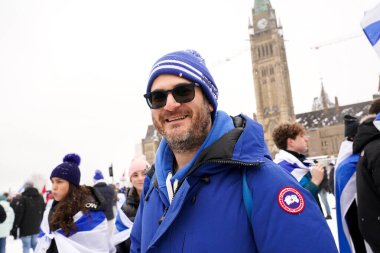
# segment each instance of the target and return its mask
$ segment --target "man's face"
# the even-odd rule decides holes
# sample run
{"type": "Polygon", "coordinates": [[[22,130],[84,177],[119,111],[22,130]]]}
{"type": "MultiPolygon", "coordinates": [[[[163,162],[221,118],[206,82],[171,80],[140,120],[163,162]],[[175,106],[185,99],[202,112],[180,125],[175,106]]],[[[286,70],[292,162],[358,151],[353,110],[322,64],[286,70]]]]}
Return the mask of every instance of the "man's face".
{"type": "Polygon", "coordinates": [[[295,139],[288,138],[288,150],[294,151],[299,153],[301,154],[306,152],[308,147],[308,138],[307,136],[303,134],[298,134],[295,139]]]}
{"type": "MultiPolygon", "coordinates": [[[[200,87],[195,87],[195,96],[193,100],[187,103],[178,103],[169,91],[167,98],[166,104],[164,107],[157,109],[151,109],[153,123],[158,132],[165,137],[173,152],[180,153],[197,150],[201,145],[207,136],[211,128],[211,113],[213,109],[204,96],[200,87]]],[[[172,90],[177,84],[184,83],[191,83],[186,79],[172,75],[159,75],[154,81],[151,88],[151,91],[160,90],[172,90]]]]}

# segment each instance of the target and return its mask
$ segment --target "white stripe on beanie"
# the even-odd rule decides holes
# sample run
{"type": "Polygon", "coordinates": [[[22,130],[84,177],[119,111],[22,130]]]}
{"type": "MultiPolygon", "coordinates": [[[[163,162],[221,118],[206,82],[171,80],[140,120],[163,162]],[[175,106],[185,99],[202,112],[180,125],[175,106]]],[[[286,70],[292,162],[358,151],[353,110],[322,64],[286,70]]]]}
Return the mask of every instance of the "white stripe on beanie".
{"type": "Polygon", "coordinates": [[[202,79],[201,77],[197,75],[185,68],[179,67],[181,66],[173,65],[162,65],[157,67],[151,72],[151,76],[157,71],[163,69],[175,69],[180,71],[185,72],[195,78],[201,81],[202,81],[202,79]]]}
{"type": "Polygon", "coordinates": [[[152,71],[150,76],[152,76],[152,73],[155,72],[155,68],[161,66],[159,65],[163,64],[170,66],[174,66],[170,64],[165,64],[166,63],[170,63],[179,64],[184,66],[192,70],[198,74],[200,76],[204,75],[202,73],[202,72],[195,68],[191,65],[187,64],[187,63],[182,61],[174,60],[168,59],[170,60],[163,60],[157,63],[153,66],[152,71]]]}

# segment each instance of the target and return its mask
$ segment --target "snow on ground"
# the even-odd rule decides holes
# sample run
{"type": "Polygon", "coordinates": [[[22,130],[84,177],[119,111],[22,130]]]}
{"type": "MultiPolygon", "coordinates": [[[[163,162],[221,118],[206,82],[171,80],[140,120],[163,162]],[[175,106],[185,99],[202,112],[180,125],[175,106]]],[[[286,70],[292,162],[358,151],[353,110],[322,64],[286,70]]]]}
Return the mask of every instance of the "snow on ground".
{"type": "MultiPolygon", "coordinates": [[[[328,224],[334,237],[336,243],[338,248],[337,226],[336,219],[335,199],[333,195],[329,193],[328,198],[329,204],[330,204],[332,219],[327,221],[328,224]]],[[[7,238],[6,251],[8,253],[22,253],[22,245],[21,240],[14,240],[11,236],[7,238]]],[[[321,203],[323,208],[324,208],[323,204],[321,203]]]]}

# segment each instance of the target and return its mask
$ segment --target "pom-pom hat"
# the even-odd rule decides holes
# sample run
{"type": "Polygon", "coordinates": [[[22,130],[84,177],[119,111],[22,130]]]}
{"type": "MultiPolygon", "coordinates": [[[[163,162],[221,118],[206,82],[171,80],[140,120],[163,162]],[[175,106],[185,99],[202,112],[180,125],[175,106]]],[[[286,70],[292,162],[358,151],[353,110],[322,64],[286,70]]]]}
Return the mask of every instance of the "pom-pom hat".
{"type": "Polygon", "coordinates": [[[78,154],[69,154],[64,157],[63,162],[55,168],[52,172],[50,176],[50,179],[54,177],[64,179],[76,186],[79,186],[81,174],[78,166],[79,166],[81,160],[78,154]]]}
{"type": "Polygon", "coordinates": [[[151,92],[151,88],[152,84],[156,78],[160,75],[167,74],[175,75],[186,79],[195,83],[199,84],[209,102],[213,106],[212,118],[214,118],[216,113],[218,102],[217,104],[218,96],[218,89],[211,74],[210,73],[206,65],[204,60],[199,53],[193,50],[186,50],[182,51],[178,51],[167,54],[162,57],[153,65],[148,82],[147,88],[146,90],[147,94],[151,92]]]}
{"type": "Polygon", "coordinates": [[[95,173],[94,177],[92,178],[97,181],[100,180],[104,179],[104,177],[101,171],[100,170],[96,170],[95,173]]]}
{"type": "Polygon", "coordinates": [[[129,168],[128,174],[130,181],[132,181],[131,178],[133,174],[133,173],[141,171],[148,170],[150,166],[150,165],[146,160],[146,159],[144,155],[138,155],[140,156],[136,156],[132,161],[129,168]]]}

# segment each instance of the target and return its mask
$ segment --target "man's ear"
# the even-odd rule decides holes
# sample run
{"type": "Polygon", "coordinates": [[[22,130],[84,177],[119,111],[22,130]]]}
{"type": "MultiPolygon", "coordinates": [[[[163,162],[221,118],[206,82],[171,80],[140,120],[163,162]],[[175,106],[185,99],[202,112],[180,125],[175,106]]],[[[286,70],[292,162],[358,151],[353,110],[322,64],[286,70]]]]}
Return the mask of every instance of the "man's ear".
{"type": "Polygon", "coordinates": [[[287,148],[288,150],[290,146],[291,147],[294,141],[293,139],[289,138],[287,138],[287,148]]]}
{"type": "Polygon", "coordinates": [[[210,103],[208,103],[209,113],[210,111],[210,113],[214,111],[214,109],[210,103]]]}

